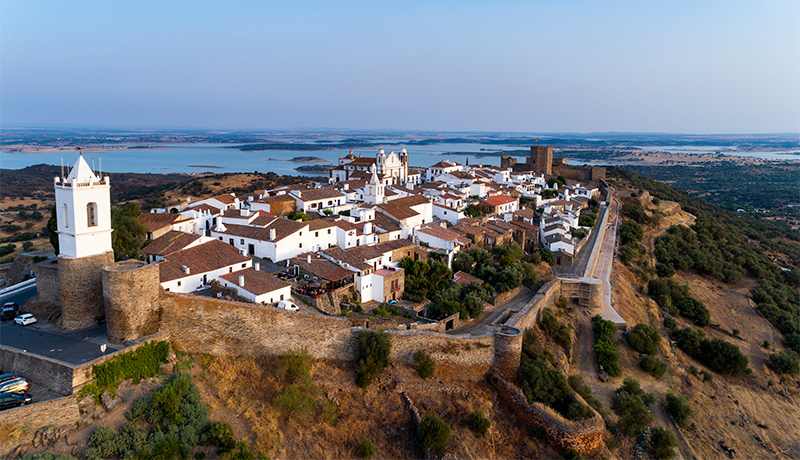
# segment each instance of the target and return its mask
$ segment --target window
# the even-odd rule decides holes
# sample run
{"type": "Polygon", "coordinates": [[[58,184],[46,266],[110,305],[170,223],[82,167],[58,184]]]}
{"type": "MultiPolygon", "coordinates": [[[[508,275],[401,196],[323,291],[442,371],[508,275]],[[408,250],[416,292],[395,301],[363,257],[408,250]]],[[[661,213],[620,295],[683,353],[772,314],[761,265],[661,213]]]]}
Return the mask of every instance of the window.
{"type": "Polygon", "coordinates": [[[331,234],[331,229],[328,229],[327,232],[329,234],[331,234]]]}
{"type": "Polygon", "coordinates": [[[302,236],[302,232],[303,231],[299,232],[299,236],[302,236]]]}
{"type": "Polygon", "coordinates": [[[229,238],[229,243],[230,245],[234,245],[234,240],[233,238],[229,238]]]}
{"type": "Polygon", "coordinates": [[[243,263],[242,266],[242,268],[246,268],[246,263],[243,263]]]}
{"type": "Polygon", "coordinates": [[[240,239],[240,244],[244,244],[244,239],[240,239]]]}
{"type": "Polygon", "coordinates": [[[280,295],[280,300],[284,300],[284,295],[282,295],[284,294],[280,295]]]}
{"type": "Polygon", "coordinates": [[[63,218],[64,228],[69,228],[69,215],[68,208],[66,204],[64,204],[63,207],[63,218]]]}
{"type": "Polygon", "coordinates": [[[332,205],[332,200],[329,200],[327,204],[328,204],[328,206],[332,205]]]}
{"type": "Polygon", "coordinates": [[[89,227],[98,226],[97,211],[97,203],[93,202],[87,203],[87,224],[89,227]]]}
{"type": "Polygon", "coordinates": [[[318,237],[319,236],[319,232],[317,230],[315,233],[315,237],[318,237]]]}
{"type": "Polygon", "coordinates": [[[219,241],[222,241],[223,239],[223,238],[221,235],[219,238],[219,241]]]}
{"type": "Polygon", "coordinates": [[[181,286],[182,281],[181,283],[181,281],[177,281],[177,286],[181,286]]]}
{"type": "Polygon", "coordinates": [[[229,267],[229,273],[232,273],[232,267],[229,267]]]}
{"type": "Polygon", "coordinates": [[[302,243],[299,243],[299,248],[302,248],[302,243]]]}

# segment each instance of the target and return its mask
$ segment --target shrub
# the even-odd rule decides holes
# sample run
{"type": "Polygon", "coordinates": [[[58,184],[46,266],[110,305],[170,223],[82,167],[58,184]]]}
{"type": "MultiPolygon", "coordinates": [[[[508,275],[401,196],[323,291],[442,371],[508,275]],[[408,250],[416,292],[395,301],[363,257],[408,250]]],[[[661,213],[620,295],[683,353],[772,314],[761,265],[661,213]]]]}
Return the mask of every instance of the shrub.
{"type": "Polygon", "coordinates": [[[789,350],[785,350],[778,354],[771,354],[770,358],[772,365],[777,372],[784,374],[796,374],[800,373],[800,359],[795,351],[789,350]]]}
{"type": "Polygon", "coordinates": [[[787,347],[796,352],[796,353],[800,353],[800,334],[787,334],[786,337],[787,347]]]}
{"type": "Polygon", "coordinates": [[[529,328],[524,331],[523,335],[523,339],[522,350],[527,356],[532,358],[538,354],[538,337],[535,329],[529,328]]]}
{"type": "Polygon", "coordinates": [[[356,455],[361,458],[371,458],[376,454],[377,450],[375,445],[370,438],[365,436],[356,448],[356,455]]]}
{"type": "Polygon", "coordinates": [[[225,454],[232,451],[236,447],[236,442],[233,433],[232,427],[228,424],[224,422],[214,422],[209,427],[206,439],[207,444],[217,446],[218,448],[218,453],[225,454]]]}
{"type": "Polygon", "coordinates": [[[583,378],[579,375],[572,375],[568,377],[568,382],[571,388],[577,393],[596,411],[602,416],[606,416],[606,412],[600,400],[593,396],[591,388],[583,382],[583,378]]]}
{"type": "Polygon", "coordinates": [[[657,354],[661,338],[657,331],[651,326],[647,324],[641,323],[635,326],[628,335],[628,341],[630,344],[637,352],[645,354],[653,355],[657,354]]]}
{"type": "Polygon", "coordinates": [[[666,397],[666,408],[672,417],[676,424],[682,428],[687,429],[691,426],[690,419],[694,412],[684,397],[675,394],[671,392],[669,392],[666,397]]]}
{"type": "Polygon", "coordinates": [[[367,330],[360,334],[357,342],[358,356],[358,366],[356,372],[356,381],[359,387],[365,388],[377,378],[390,363],[391,342],[388,333],[383,331],[367,330]]]}
{"type": "Polygon", "coordinates": [[[710,324],[710,313],[702,302],[692,297],[687,296],[674,303],[675,306],[682,316],[692,320],[697,326],[705,326],[710,324]]]}
{"type": "Polygon", "coordinates": [[[749,373],[747,357],[742,354],[738,346],[720,339],[706,339],[702,332],[688,328],[674,330],[672,334],[679,348],[703,363],[716,372],[733,375],[743,375],[749,373]]]}
{"type": "Polygon", "coordinates": [[[541,260],[547,263],[551,266],[555,264],[555,258],[551,251],[549,249],[545,248],[539,248],[537,251],[541,258],[541,260]]]}
{"type": "Polygon", "coordinates": [[[101,393],[106,390],[113,393],[119,383],[127,379],[133,379],[136,384],[143,378],[158,375],[160,365],[167,362],[167,357],[170,345],[164,341],[159,342],[150,342],[132,351],[120,354],[102,364],[95,365],[92,369],[94,381],[84,386],[79,393],[83,395],[92,394],[98,402],[101,393]]]}
{"type": "Polygon", "coordinates": [[[652,422],[652,418],[646,406],[653,400],[652,395],[645,394],[636,380],[627,377],[623,382],[623,386],[618,389],[611,406],[613,411],[620,416],[619,423],[619,428],[622,433],[630,436],[637,435],[644,431],[652,422]]]}
{"type": "Polygon", "coordinates": [[[585,457],[581,454],[575,450],[571,448],[569,448],[565,450],[564,457],[565,460],[585,460],[585,457]]]}
{"type": "Polygon", "coordinates": [[[446,447],[450,440],[451,434],[451,428],[447,423],[435,414],[427,414],[418,427],[418,437],[423,447],[433,452],[440,452],[446,447]]]}
{"type": "Polygon", "coordinates": [[[413,355],[416,366],[416,370],[421,378],[426,379],[432,377],[434,373],[435,367],[435,362],[428,352],[424,350],[419,350],[413,355]]]}
{"type": "Polygon", "coordinates": [[[671,431],[663,427],[657,427],[651,430],[649,442],[654,458],[660,460],[664,460],[673,458],[675,454],[673,449],[676,445],[675,439],[671,431]]]}
{"type": "Polygon", "coordinates": [[[117,435],[109,427],[101,426],[94,430],[89,438],[88,443],[89,447],[94,449],[93,452],[96,457],[105,458],[116,456],[120,451],[119,446],[117,443],[117,435]]]}
{"type": "Polygon", "coordinates": [[[566,398],[571,394],[565,378],[562,374],[555,370],[551,369],[548,363],[541,357],[537,357],[524,363],[520,368],[520,386],[522,390],[529,402],[538,401],[555,408],[562,404],[566,398]]]}
{"type": "Polygon", "coordinates": [[[659,277],[664,278],[668,278],[674,275],[675,271],[672,266],[667,264],[657,263],[655,267],[657,273],[659,277]]]}
{"type": "Polygon", "coordinates": [[[675,319],[671,316],[667,315],[665,315],[664,320],[664,327],[671,330],[676,328],[677,327],[677,323],[675,319]]]}
{"type": "Polygon", "coordinates": [[[621,243],[623,246],[638,242],[642,240],[644,235],[642,227],[637,223],[633,221],[629,221],[619,226],[620,237],[621,243]]]}
{"type": "Polygon", "coordinates": [[[666,364],[656,357],[658,356],[645,354],[640,359],[640,367],[644,370],[649,373],[656,378],[661,378],[666,371],[666,364]]]}
{"type": "Polygon", "coordinates": [[[487,431],[491,425],[491,421],[484,415],[482,411],[476,410],[470,413],[466,421],[467,426],[479,437],[483,436],[487,431]]]}
{"type": "Polygon", "coordinates": [[[616,333],[616,328],[613,322],[605,320],[599,315],[595,315],[592,319],[596,342],[594,346],[594,351],[598,362],[609,375],[613,376],[617,376],[621,375],[621,369],[618,363],[620,357],[618,344],[613,339],[616,333]]]}
{"type": "Polygon", "coordinates": [[[275,404],[281,408],[289,416],[296,414],[303,416],[307,416],[311,414],[316,406],[316,402],[312,396],[303,392],[297,385],[287,385],[275,399],[275,404]]]}
{"type": "Polygon", "coordinates": [[[540,326],[544,332],[553,337],[562,347],[567,348],[571,347],[571,335],[568,327],[565,325],[559,322],[556,316],[553,312],[551,308],[544,308],[542,311],[542,316],[540,322],[540,326]]]}
{"type": "Polygon", "coordinates": [[[309,384],[311,380],[311,365],[312,357],[305,346],[300,351],[296,352],[291,350],[279,355],[278,360],[277,373],[278,377],[288,383],[303,382],[301,383],[309,384]]]}
{"type": "Polygon", "coordinates": [[[570,404],[567,408],[565,415],[566,418],[570,420],[583,420],[594,416],[594,413],[591,408],[576,401],[570,404]]]}

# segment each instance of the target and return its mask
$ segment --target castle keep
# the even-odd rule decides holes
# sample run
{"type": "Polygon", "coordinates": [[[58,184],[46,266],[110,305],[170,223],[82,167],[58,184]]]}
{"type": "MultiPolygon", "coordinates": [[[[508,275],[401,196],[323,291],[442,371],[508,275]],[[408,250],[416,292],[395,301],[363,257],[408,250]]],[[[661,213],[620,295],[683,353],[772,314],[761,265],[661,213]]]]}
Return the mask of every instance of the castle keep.
{"type": "Polygon", "coordinates": [[[530,147],[531,152],[529,157],[525,163],[519,163],[516,158],[505,155],[501,157],[501,168],[506,169],[510,168],[517,172],[532,171],[538,174],[543,174],[547,176],[561,176],[567,179],[583,182],[589,182],[606,178],[606,168],[595,166],[578,166],[568,165],[566,158],[553,158],[553,146],[534,145],[530,147]]]}

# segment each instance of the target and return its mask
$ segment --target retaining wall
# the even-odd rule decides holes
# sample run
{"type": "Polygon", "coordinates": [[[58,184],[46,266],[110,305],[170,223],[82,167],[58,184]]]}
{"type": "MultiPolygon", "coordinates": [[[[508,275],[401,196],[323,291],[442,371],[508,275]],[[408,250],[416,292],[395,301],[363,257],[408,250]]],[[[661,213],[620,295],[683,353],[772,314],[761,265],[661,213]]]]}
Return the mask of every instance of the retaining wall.
{"type": "Polygon", "coordinates": [[[552,306],[561,294],[561,279],[553,279],[544,284],[538,291],[536,295],[519,311],[511,316],[504,324],[504,325],[518,328],[524,330],[533,326],[537,322],[539,314],[542,308],[552,306]]]}
{"type": "Polygon", "coordinates": [[[7,458],[20,446],[31,443],[39,431],[56,432],[62,427],[74,428],[76,423],[80,421],[81,417],[77,400],[73,395],[61,398],[20,407],[3,411],[0,420],[0,436],[7,436],[11,433],[15,434],[14,439],[0,437],[0,457],[7,458]]]}
{"type": "Polygon", "coordinates": [[[59,395],[71,395],[73,390],[73,377],[74,371],[73,367],[66,363],[35,354],[28,353],[23,350],[7,346],[0,346],[0,368],[5,372],[13,372],[25,377],[33,385],[49,389],[59,395]]]}
{"type": "MultiPolygon", "coordinates": [[[[592,456],[598,452],[603,442],[604,421],[596,412],[593,417],[580,421],[572,421],[566,419],[548,407],[540,403],[529,404],[525,396],[517,387],[493,374],[489,380],[497,390],[500,399],[512,409],[520,421],[534,428],[542,427],[546,432],[548,440],[557,447],[564,450],[573,449],[583,455],[592,456]]],[[[574,396],[583,403],[578,394],[574,396]]]]}
{"type": "Polygon", "coordinates": [[[35,269],[37,284],[37,295],[40,302],[53,305],[60,306],[60,291],[58,282],[58,264],[56,259],[55,261],[43,262],[35,265],[35,269]]]}

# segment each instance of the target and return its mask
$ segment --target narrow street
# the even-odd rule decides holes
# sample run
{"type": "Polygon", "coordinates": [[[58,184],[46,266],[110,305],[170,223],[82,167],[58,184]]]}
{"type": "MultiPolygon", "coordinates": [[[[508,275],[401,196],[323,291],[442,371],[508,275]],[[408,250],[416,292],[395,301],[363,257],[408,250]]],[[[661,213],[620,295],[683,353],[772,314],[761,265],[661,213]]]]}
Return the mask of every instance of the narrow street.
{"type": "Polygon", "coordinates": [[[461,327],[460,327],[447,332],[451,334],[462,334],[483,335],[500,328],[492,325],[496,320],[505,314],[510,311],[520,311],[537,293],[527,288],[523,288],[516,297],[514,297],[502,304],[486,309],[482,315],[477,319],[472,321],[461,327]]]}

